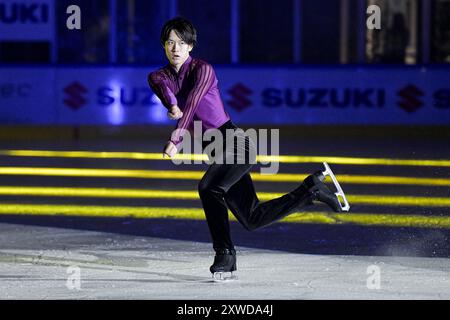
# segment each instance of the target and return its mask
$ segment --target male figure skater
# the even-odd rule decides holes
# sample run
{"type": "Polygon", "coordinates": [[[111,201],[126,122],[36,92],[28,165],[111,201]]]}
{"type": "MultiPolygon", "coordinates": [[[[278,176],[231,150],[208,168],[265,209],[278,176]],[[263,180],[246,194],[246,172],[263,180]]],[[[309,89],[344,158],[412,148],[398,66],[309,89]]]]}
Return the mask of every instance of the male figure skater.
{"type": "MultiPolygon", "coordinates": [[[[272,223],[305,206],[313,204],[314,200],[325,203],[338,213],[343,210],[338,198],[323,182],[326,175],[330,175],[336,184],[335,178],[328,166],[324,172],[318,171],[307,177],[299,187],[282,197],[261,203],[258,199],[249,173],[254,163],[249,155],[257,153],[253,141],[246,136],[237,133],[238,138],[242,138],[244,143],[239,144],[234,141],[226,141],[224,145],[231,143],[232,148],[224,150],[222,157],[233,160],[244,155],[248,161],[244,163],[212,163],[201,180],[198,189],[215,250],[214,262],[210,269],[214,277],[222,277],[222,273],[236,271],[236,254],[230,234],[228,208],[247,230],[254,230],[272,223]]],[[[188,20],[178,17],[166,22],[162,29],[160,40],[170,64],[148,75],[148,81],[151,88],[168,110],[168,118],[178,120],[176,130],[165,146],[163,156],[171,157],[178,151],[185,131],[191,129],[194,120],[201,121],[203,131],[214,128],[220,130],[225,138],[227,129],[237,129],[224,108],[218,87],[218,82],[213,67],[207,62],[191,57],[190,53],[197,43],[196,29],[188,20]]]]}

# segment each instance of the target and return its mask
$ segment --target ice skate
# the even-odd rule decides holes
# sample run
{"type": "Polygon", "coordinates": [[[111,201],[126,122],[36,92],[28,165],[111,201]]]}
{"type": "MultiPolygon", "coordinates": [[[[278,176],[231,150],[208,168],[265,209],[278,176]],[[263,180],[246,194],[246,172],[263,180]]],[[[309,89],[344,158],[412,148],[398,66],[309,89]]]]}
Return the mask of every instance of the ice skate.
{"type": "Polygon", "coordinates": [[[215,256],[213,265],[209,268],[212,275],[213,281],[218,282],[222,282],[234,280],[237,280],[237,276],[233,272],[237,270],[236,265],[236,255],[235,250],[223,249],[217,250],[215,256]]]}
{"type": "Polygon", "coordinates": [[[304,181],[304,183],[312,193],[312,200],[322,202],[326,204],[332,208],[332,210],[336,212],[349,211],[350,207],[345,195],[342,189],[328,164],[324,161],[325,171],[318,171],[311,175],[307,177],[304,181]],[[333,193],[324,183],[326,176],[330,177],[337,191],[338,192],[333,193]],[[340,198],[342,198],[343,204],[341,202],[340,198]]]}

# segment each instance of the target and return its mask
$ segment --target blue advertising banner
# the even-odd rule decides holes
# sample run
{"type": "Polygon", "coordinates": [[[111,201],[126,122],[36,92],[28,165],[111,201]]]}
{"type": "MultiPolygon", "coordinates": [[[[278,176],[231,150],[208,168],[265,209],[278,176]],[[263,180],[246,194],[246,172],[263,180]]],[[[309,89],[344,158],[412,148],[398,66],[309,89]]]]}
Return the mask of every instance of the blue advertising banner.
{"type": "Polygon", "coordinates": [[[70,68],[57,70],[56,99],[55,105],[59,110],[58,122],[62,124],[109,124],[113,125],[130,124],[174,124],[167,117],[167,110],[149,88],[147,81],[148,69],[124,68],[89,68],[81,69],[77,68],[71,69],[70,68]]]}
{"type": "Polygon", "coordinates": [[[57,114],[58,110],[55,104],[55,72],[51,69],[6,68],[0,70],[0,124],[57,124],[58,120],[57,114]]]}
{"type": "Polygon", "coordinates": [[[55,31],[54,10],[54,0],[2,0],[0,3],[0,40],[25,41],[46,41],[44,40],[53,41],[55,31]]]}
{"type": "Polygon", "coordinates": [[[295,124],[299,123],[306,124],[450,124],[450,70],[431,70],[415,68],[355,68],[351,69],[342,67],[330,68],[320,68],[290,69],[252,69],[222,69],[218,72],[226,102],[233,117],[238,123],[252,123],[295,124]]]}
{"type": "MultiPolygon", "coordinates": [[[[223,100],[228,111],[236,123],[243,124],[375,124],[450,124],[450,69],[403,67],[351,67],[309,67],[305,68],[227,67],[215,67],[223,100]]],[[[110,124],[114,125],[131,124],[174,124],[166,118],[166,110],[147,85],[147,74],[158,67],[151,66],[147,68],[113,67],[34,68],[18,67],[5,67],[0,70],[0,122],[23,124],[110,124]]]]}

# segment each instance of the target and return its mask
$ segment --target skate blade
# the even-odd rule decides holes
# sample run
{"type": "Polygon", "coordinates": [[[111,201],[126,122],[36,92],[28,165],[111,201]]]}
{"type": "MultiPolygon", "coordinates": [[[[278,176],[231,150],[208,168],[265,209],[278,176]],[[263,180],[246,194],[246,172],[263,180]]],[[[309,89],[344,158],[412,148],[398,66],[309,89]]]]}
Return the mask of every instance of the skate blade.
{"type": "Polygon", "coordinates": [[[323,162],[323,163],[325,167],[325,171],[322,172],[324,176],[330,176],[337,190],[335,194],[337,198],[342,211],[344,211],[348,212],[350,208],[350,206],[344,193],[341,187],[334,174],[329,166],[326,162],[323,162]],[[344,204],[345,205],[342,204],[341,199],[341,197],[344,204]]]}
{"type": "Polygon", "coordinates": [[[222,283],[225,282],[233,281],[238,279],[237,275],[234,275],[233,272],[216,272],[212,274],[213,281],[216,282],[222,283]]]}

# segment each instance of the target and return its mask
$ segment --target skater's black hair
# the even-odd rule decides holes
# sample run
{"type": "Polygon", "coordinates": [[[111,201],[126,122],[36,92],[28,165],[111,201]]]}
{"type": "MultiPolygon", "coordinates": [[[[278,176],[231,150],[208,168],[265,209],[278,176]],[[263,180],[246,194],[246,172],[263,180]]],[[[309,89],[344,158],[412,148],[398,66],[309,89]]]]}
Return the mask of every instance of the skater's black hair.
{"type": "Polygon", "coordinates": [[[177,17],[167,21],[162,28],[161,33],[160,40],[163,47],[168,38],[172,29],[176,33],[178,37],[179,37],[188,44],[194,47],[197,42],[197,34],[196,30],[190,21],[181,17],[177,17]]]}

